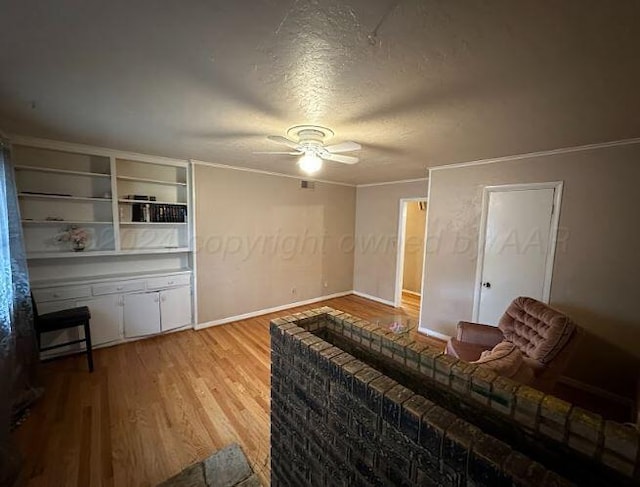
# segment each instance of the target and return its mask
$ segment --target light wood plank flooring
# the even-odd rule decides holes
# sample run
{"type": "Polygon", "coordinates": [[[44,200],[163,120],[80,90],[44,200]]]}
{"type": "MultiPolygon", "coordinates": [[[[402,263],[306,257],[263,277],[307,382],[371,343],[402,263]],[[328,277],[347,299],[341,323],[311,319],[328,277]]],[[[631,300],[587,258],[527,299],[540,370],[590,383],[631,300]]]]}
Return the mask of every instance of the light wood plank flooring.
{"type": "MultiPolygon", "coordinates": [[[[120,487],[153,486],[231,442],[241,445],[264,485],[269,485],[270,346],[268,329],[269,319],[289,313],[285,311],[200,331],[190,330],[95,351],[96,371],[92,374],[87,373],[85,356],[68,357],[43,364],[43,381],[47,391],[27,420],[14,434],[15,442],[26,457],[24,473],[27,486],[99,486],[120,487]]],[[[296,311],[326,305],[366,318],[397,312],[392,308],[353,295],[291,310],[296,311]]],[[[426,338],[434,345],[441,346],[439,342],[426,338]]]]}
{"type": "Polygon", "coordinates": [[[401,306],[409,316],[413,316],[418,318],[420,312],[421,296],[403,291],[402,290],[401,306]]]}

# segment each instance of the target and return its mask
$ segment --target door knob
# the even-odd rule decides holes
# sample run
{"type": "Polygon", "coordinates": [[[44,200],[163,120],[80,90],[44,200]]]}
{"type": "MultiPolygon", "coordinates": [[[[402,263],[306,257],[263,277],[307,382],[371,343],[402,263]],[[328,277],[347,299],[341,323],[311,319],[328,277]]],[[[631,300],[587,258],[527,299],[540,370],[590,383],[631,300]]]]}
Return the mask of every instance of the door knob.
{"type": "Polygon", "coordinates": [[[491,283],[489,282],[484,282],[486,283],[482,283],[482,286],[486,288],[491,288],[491,283]]]}

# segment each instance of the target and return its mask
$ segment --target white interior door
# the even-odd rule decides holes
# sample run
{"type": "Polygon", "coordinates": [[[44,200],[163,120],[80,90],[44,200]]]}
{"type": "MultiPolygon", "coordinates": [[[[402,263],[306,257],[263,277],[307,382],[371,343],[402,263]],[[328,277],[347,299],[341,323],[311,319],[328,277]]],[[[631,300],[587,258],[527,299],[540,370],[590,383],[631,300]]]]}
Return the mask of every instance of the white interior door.
{"type": "Polygon", "coordinates": [[[160,292],[160,302],[161,324],[162,332],[190,324],[191,324],[191,298],[190,287],[185,286],[160,292]]]}
{"type": "Polygon", "coordinates": [[[557,189],[552,187],[533,189],[505,189],[493,188],[486,194],[484,211],[485,233],[483,239],[481,233],[479,260],[480,270],[478,277],[475,312],[474,319],[482,323],[496,325],[511,301],[518,296],[526,296],[547,302],[550,285],[552,257],[554,249],[550,244],[555,238],[557,227],[557,219],[553,216],[557,189]]]}
{"type": "Polygon", "coordinates": [[[134,294],[124,296],[124,331],[127,338],[159,333],[160,331],[160,317],[159,292],[134,294]]]}

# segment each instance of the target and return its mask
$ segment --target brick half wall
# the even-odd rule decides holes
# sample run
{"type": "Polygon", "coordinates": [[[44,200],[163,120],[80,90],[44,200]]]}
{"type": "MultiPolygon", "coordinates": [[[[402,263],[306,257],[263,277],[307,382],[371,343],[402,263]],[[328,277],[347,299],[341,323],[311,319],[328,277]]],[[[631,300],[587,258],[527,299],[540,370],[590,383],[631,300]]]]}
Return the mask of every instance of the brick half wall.
{"type": "Polygon", "coordinates": [[[432,349],[393,334],[355,317],[327,307],[272,320],[271,448],[272,486],[326,485],[365,486],[389,485],[492,486],[637,485],[637,438],[626,428],[585,412],[576,411],[554,398],[478,370],[432,349]],[[529,454],[540,452],[535,447],[542,439],[545,445],[534,462],[529,454]],[[560,472],[554,466],[564,463],[571,465],[560,472]],[[609,433],[611,448],[607,448],[606,428],[613,430],[609,433]]]}

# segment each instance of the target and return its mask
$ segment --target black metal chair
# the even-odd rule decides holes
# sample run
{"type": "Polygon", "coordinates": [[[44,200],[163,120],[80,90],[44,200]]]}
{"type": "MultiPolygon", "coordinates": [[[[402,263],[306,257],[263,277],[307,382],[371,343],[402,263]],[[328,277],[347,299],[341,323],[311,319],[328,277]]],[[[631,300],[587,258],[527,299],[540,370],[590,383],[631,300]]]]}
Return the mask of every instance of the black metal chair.
{"type": "Polygon", "coordinates": [[[39,352],[41,352],[79,343],[86,343],[86,351],[89,371],[93,373],[93,360],[90,330],[90,320],[91,316],[89,308],[85,306],[82,307],[72,308],[40,315],[37,310],[36,303],[32,296],[33,309],[34,313],[34,322],[39,352]],[[42,347],[41,338],[42,333],[72,328],[83,326],[85,337],[80,339],[51,346],[42,347]]]}

